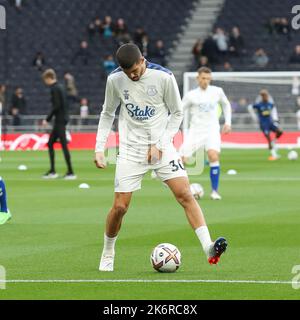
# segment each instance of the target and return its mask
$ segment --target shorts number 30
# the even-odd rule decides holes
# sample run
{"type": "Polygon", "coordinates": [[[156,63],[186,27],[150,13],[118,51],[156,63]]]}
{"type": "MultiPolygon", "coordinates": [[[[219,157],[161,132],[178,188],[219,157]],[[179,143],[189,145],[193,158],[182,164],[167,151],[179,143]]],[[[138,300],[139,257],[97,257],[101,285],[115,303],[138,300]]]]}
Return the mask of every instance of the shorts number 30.
{"type": "Polygon", "coordinates": [[[181,159],[176,160],[178,161],[174,160],[170,161],[170,165],[172,165],[172,172],[175,172],[179,170],[179,169],[184,170],[185,170],[184,165],[182,163],[181,159]]]}

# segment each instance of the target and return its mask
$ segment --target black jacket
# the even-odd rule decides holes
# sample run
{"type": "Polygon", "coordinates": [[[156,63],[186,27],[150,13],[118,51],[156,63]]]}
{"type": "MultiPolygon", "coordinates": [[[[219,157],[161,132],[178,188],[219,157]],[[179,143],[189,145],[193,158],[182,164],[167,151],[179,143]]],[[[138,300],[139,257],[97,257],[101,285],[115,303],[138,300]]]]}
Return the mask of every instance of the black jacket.
{"type": "Polygon", "coordinates": [[[51,87],[51,97],[52,109],[46,120],[50,122],[54,116],[54,121],[54,125],[65,126],[69,120],[68,109],[68,104],[64,87],[56,82],[51,87]]]}
{"type": "Polygon", "coordinates": [[[26,101],[24,97],[20,98],[15,94],[13,94],[11,101],[11,109],[14,108],[18,109],[20,114],[25,114],[26,112],[26,101]]]}

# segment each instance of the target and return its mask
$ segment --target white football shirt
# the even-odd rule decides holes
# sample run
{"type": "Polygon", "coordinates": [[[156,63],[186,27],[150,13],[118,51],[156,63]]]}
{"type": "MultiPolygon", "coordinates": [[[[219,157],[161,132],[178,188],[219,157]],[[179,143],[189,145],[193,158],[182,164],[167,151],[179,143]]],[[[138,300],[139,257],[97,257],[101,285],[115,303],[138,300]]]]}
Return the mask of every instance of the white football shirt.
{"type": "Polygon", "coordinates": [[[146,61],[146,70],[138,81],[133,81],[123,72],[121,68],[116,69],[107,79],[105,96],[105,100],[101,114],[98,129],[96,147],[96,152],[104,151],[105,145],[113,123],[117,107],[120,106],[119,123],[119,157],[138,162],[145,162],[147,158],[147,154],[150,145],[155,145],[164,152],[170,149],[174,148],[172,141],[174,136],[178,131],[183,118],[183,114],[182,103],[177,83],[173,74],[168,70],[156,64],[150,63],[146,61]]]}
{"type": "Polygon", "coordinates": [[[231,125],[231,107],[230,103],[225,94],[222,88],[215,86],[209,85],[205,91],[199,87],[195,89],[190,91],[185,95],[183,99],[184,118],[184,130],[189,128],[196,131],[202,131],[206,128],[208,130],[213,127],[215,129],[220,127],[219,122],[219,116],[218,111],[219,105],[222,107],[224,115],[225,120],[225,124],[231,125]]]}

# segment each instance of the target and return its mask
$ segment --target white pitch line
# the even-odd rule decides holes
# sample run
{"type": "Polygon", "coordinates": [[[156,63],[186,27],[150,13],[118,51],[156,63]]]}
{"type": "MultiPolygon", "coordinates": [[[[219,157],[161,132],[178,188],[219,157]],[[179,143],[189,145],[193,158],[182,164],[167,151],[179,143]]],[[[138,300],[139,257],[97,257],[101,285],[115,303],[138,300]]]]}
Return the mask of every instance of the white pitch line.
{"type": "Polygon", "coordinates": [[[223,280],[201,279],[192,279],[188,280],[180,279],[159,279],[155,280],[147,279],[79,279],[75,280],[67,279],[46,279],[44,280],[0,280],[0,284],[3,283],[63,283],[219,283],[242,284],[287,284],[291,285],[294,284],[298,284],[298,282],[289,281],[271,280],[223,280]]]}
{"type": "MultiPolygon", "coordinates": [[[[273,181],[300,181],[300,177],[243,177],[243,176],[238,174],[238,175],[231,178],[224,175],[222,179],[224,180],[222,181],[239,181],[237,182],[246,181],[260,181],[264,182],[273,181]]],[[[41,178],[26,178],[28,179],[22,178],[9,178],[11,179],[7,179],[7,181],[20,181],[24,182],[25,181],[40,181],[38,182],[44,181],[48,183],[49,181],[46,180],[41,178]]],[[[81,178],[76,181],[80,181],[83,180],[87,182],[91,182],[91,181],[95,182],[112,181],[112,179],[104,179],[98,178],[100,179],[90,178],[81,178]]],[[[210,177],[202,177],[198,175],[196,175],[200,180],[198,181],[210,181],[210,177]]],[[[57,178],[59,179],[52,180],[55,182],[66,182],[62,179],[57,178]]],[[[149,181],[153,180],[149,177],[148,177],[143,180],[147,181],[149,181]]],[[[192,180],[195,175],[190,175],[190,179],[192,180]]]]}

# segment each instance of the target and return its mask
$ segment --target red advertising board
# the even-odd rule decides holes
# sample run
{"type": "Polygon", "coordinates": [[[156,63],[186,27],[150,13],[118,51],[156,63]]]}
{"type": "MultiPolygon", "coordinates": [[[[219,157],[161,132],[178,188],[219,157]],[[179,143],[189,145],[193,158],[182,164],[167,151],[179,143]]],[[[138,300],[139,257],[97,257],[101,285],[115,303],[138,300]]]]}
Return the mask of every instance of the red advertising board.
{"type": "MultiPolygon", "coordinates": [[[[6,150],[43,150],[47,149],[47,144],[49,136],[48,134],[39,134],[31,133],[29,134],[10,134],[2,135],[2,143],[6,150]]],[[[263,135],[259,132],[234,132],[230,134],[222,136],[222,144],[224,148],[266,148],[266,141],[263,135]]],[[[74,133],[71,135],[72,140],[69,144],[70,150],[91,150],[95,148],[96,133],[74,133]]],[[[300,147],[300,132],[285,132],[278,142],[279,147],[300,147]]],[[[108,139],[107,146],[109,148],[114,147],[118,145],[118,133],[111,133],[108,139]]],[[[175,138],[174,143],[177,148],[182,144],[182,134],[178,133],[175,138]]],[[[57,149],[61,148],[59,143],[55,145],[57,149]]]]}

